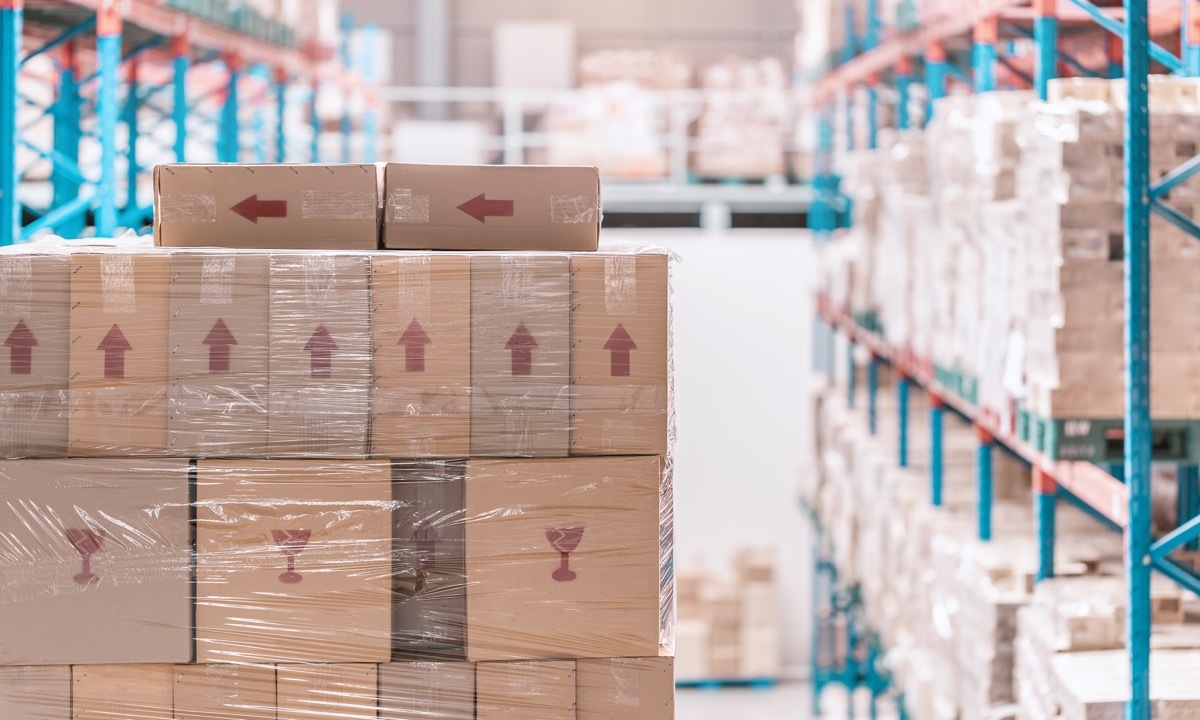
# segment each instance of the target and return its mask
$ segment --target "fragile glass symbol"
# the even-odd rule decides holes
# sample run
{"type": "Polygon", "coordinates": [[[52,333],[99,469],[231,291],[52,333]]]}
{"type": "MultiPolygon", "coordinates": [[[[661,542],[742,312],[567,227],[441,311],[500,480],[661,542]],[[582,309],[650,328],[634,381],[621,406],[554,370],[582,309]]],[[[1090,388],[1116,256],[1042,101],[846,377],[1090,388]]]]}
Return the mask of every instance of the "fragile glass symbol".
{"type": "Polygon", "coordinates": [[[281,552],[287,557],[288,567],[287,571],[278,576],[279,581],[286,584],[295,584],[302,581],[303,576],[295,571],[295,557],[303,551],[311,538],[312,530],[299,529],[297,530],[272,530],[273,540],[279,547],[281,552]]]}
{"type": "Polygon", "coordinates": [[[100,550],[106,534],[103,529],[88,529],[66,528],[65,534],[69,542],[80,555],[82,562],[81,572],[75,575],[74,579],[77,584],[86,586],[98,582],[100,578],[91,572],[91,557],[100,550]]]}
{"type": "Polygon", "coordinates": [[[560,552],[560,566],[554,571],[552,578],[560,582],[573,581],[578,575],[569,568],[569,556],[580,544],[584,531],[584,527],[580,526],[547,528],[545,532],[547,540],[552,548],[560,552]]]}

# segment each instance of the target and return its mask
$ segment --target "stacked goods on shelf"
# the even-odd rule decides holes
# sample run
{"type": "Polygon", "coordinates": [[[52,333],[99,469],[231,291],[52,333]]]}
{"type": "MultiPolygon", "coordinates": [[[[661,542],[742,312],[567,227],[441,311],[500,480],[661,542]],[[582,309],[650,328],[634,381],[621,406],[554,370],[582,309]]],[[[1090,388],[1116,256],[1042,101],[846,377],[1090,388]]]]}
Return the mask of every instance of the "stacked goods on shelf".
{"type": "Polygon", "coordinates": [[[780,675],[780,622],[775,579],[775,560],[770,552],[744,550],[735,557],[735,575],[731,580],[715,579],[702,572],[681,572],[676,578],[678,607],[677,676],[681,682],[747,680],[775,680],[780,675]]]}
{"type": "Polygon", "coordinates": [[[784,176],[785,140],[792,121],[788,90],[788,79],[781,62],[774,58],[749,59],[729,58],[704,68],[700,77],[700,87],[705,91],[704,108],[696,126],[695,149],[692,164],[693,172],[703,178],[728,179],[762,179],[784,176]]]}
{"type": "MultiPolygon", "coordinates": [[[[0,251],[0,321],[8,339],[0,381],[6,458],[0,464],[0,717],[220,718],[298,720],[303,718],[668,719],[673,713],[672,607],[667,256],[653,253],[419,253],[152,246],[142,240],[33,244],[0,251]]],[[[333,238],[326,207],[297,189],[300,215],[262,216],[262,238],[222,232],[225,205],[197,184],[190,207],[204,209],[212,243],[272,244],[278,233],[333,238]]],[[[294,190],[260,171],[259,198],[278,198],[294,190]]],[[[354,207],[356,190],[347,186],[341,207],[354,207]]],[[[165,228],[192,218],[167,213],[165,228]]],[[[352,236],[362,218],[341,218],[352,236]]]]}

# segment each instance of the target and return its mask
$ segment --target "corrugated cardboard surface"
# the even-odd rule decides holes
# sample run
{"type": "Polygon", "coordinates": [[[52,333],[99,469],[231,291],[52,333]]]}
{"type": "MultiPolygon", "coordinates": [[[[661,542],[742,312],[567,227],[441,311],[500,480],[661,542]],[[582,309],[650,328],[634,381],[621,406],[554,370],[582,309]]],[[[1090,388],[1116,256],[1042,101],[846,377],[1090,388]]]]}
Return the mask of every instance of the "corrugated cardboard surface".
{"type": "Polygon", "coordinates": [[[171,255],[171,299],[170,324],[168,446],[173,455],[208,457],[234,457],[263,456],[267,451],[269,283],[269,256],[264,253],[222,253],[178,252],[171,255]]]}
{"type": "Polygon", "coordinates": [[[72,717],[76,720],[130,720],[136,718],[170,718],[172,714],[174,665],[77,665],[72,668],[73,682],[72,717]]]}
{"type": "Polygon", "coordinates": [[[354,165],[166,165],[155,167],[155,243],[171,247],[222,247],[276,249],[347,249],[370,250],[378,248],[378,170],[373,164],[354,165]]]}
{"type": "Polygon", "coordinates": [[[393,466],[394,487],[394,564],[393,587],[395,594],[393,644],[398,653],[448,653],[460,656],[465,645],[465,501],[465,462],[396,462],[393,466]]]}
{"type": "Polygon", "coordinates": [[[0,716],[6,720],[66,720],[70,717],[71,697],[71,670],[69,666],[46,666],[42,667],[20,666],[0,667],[0,716]]]}
{"type": "Polygon", "coordinates": [[[570,326],[569,260],[567,256],[529,255],[484,255],[472,257],[472,456],[566,456],[569,440],[569,398],[570,326]]]}
{"type": "Polygon", "coordinates": [[[212,664],[208,665],[179,665],[174,668],[174,711],[173,720],[276,720],[276,672],[274,666],[232,665],[212,664]]]}
{"type": "Polygon", "coordinates": [[[167,413],[169,282],[170,259],[165,252],[108,252],[76,253],[71,256],[69,453],[74,456],[162,455],[166,449],[167,413]]]}
{"type": "Polygon", "coordinates": [[[541,661],[535,662],[482,663],[476,666],[476,720],[571,720],[575,719],[576,685],[575,661],[541,661]]]}
{"type": "Polygon", "coordinates": [[[0,426],[5,430],[0,436],[0,455],[7,457],[52,457],[66,455],[68,406],[67,401],[68,371],[70,262],[67,255],[6,254],[0,254],[0,426]]]}
{"type": "Polygon", "coordinates": [[[373,664],[279,665],[277,671],[278,720],[376,720],[378,712],[378,666],[373,664]]]}
{"type": "Polygon", "coordinates": [[[591,659],[577,661],[576,680],[577,701],[577,716],[579,720],[672,720],[674,716],[674,659],[667,657],[591,659]]]}
{"type": "Polygon", "coordinates": [[[667,450],[668,420],[668,259],[666,255],[572,255],[571,364],[571,454],[576,455],[665,454],[667,450]]]}
{"type": "Polygon", "coordinates": [[[395,249],[476,250],[539,250],[594,251],[597,246],[601,215],[599,172],[591,167],[528,167],[389,164],[385,170],[384,246],[395,249]]]}
{"type": "Polygon", "coordinates": [[[462,662],[383,663],[379,668],[380,720],[475,720],[475,664],[462,662]]]}
{"type": "Polygon", "coordinates": [[[271,260],[269,449],[272,457],[362,457],[368,452],[369,401],[372,379],[372,349],[369,281],[370,257],[356,254],[273,254],[271,260]]]}
{"type": "Polygon", "coordinates": [[[386,457],[466,457],[470,451],[471,320],[470,259],[466,256],[428,254],[417,256],[372,257],[372,332],[374,336],[374,383],[372,397],[372,455],[386,457]]]}
{"type": "Polygon", "coordinates": [[[557,460],[469,460],[466,485],[468,660],[496,660],[555,657],[637,657],[657,654],[659,637],[659,503],[660,463],[656,456],[557,460]],[[569,553],[567,573],[563,575],[561,552],[551,545],[550,532],[581,529],[578,545],[569,553]]]}
{"type": "Polygon", "coordinates": [[[391,597],[391,472],[388,462],[244,461],[199,461],[197,477],[197,658],[199,662],[376,662],[390,659],[391,597]],[[283,549],[290,538],[299,537],[308,532],[307,542],[299,542],[291,576],[283,549]]]}
{"type": "Polygon", "coordinates": [[[0,463],[0,664],[34,664],[187,662],[191,661],[191,530],[189,525],[188,462],[180,460],[15,460],[0,463]],[[90,579],[86,576],[80,549],[90,549],[90,579]]]}

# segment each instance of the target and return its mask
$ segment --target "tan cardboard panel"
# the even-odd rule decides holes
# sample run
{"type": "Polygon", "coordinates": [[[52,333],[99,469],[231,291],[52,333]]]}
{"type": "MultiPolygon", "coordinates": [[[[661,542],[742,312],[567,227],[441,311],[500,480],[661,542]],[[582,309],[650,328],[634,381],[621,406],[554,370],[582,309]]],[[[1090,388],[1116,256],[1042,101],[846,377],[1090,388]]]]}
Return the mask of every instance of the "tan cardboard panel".
{"type": "Polygon", "coordinates": [[[575,719],[576,685],[575,661],[534,661],[530,662],[479,663],[476,668],[476,720],[571,720],[575,719]]]}
{"type": "Polygon", "coordinates": [[[475,720],[475,664],[463,662],[399,662],[379,665],[379,720],[411,720],[416,717],[425,720],[475,720]]]}
{"type": "Polygon", "coordinates": [[[169,333],[169,388],[168,447],[172,455],[196,457],[235,457],[262,456],[267,454],[269,314],[269,256],[265,253],[176,252],[171,255],[171,303],[169,333]]]}
{"type": "Polygon", "coordinates": [[[8,720],[68,720],[71,716],[71,670],[69,666],[9,666],[0,668],[0,716],[8,720]]]}
{"type": "Polygon", "coordinates": [[[76,456],[162,455],[166,450],[167,414],[169,279],[170,262],[167,253],[116,251],[72,254],[71,258],[69,454],[76,456]]]}
{"type": "Polygon", "coordinates": [[[553,457],[567,455],[569,439],[569,365],[570,361],[569,276],[568,255],[480,255],[472,258],[472,404],[471,451],[473,456],[502,456],[553,457]]]}
{"type": "Polygon", "coordinates": [[[576,680],[576,713],[578,720],[672,720],[674,716],[674,659],[667,657],[586,659],[577,661],[576,680]]]}
{"type": "Polygon", "coordinates": [[[173,675],[174,720],[276,720],[276,672],[274,666],[209,664],[211,665],[180,665],[175,667],[173,675]]]}
{"type": "Polygon", "coordinates": [[[269,451],[272,457],[363,457],[367,452],[372,363],[370,294],[369,289],[370,257],[364,254],[273,254],[271,262],[269,451]]]}
{"type": "Polygon", "coordinates": [[[476,250],[539,250],[594,251],[597,246],[601,215],[599,172],[591,167],[475,166],[389,164],[385,169],[384,245],[393,249],[476,250]]]}
{"type": "Polygon", "coordinates": [[[339,720],[376,720],[378,713],[378,666],[373,664],[317,664],[313,665],[280,665],[277,669],[278,720],[325,720],[333,717],[339,720]]]}
{"type": "Polygon", "coordinates": [[[191,619],[191,532],[189,524],[188,462],[180,460],[17,460],[0,462],[0,598],[0,664],[42,664],[189,662],[192,656],[191,619]]]}
{"type": "Polygon", "coordinates": [[[243,461],[199,461],[197,475],[197,661],[202,662],[378,662],[390,658],[391,600],[391,470],[385,461],[243,461]]]}
{"type": "Polygon", "coordinates": [[[636,657],[657,654],[659,639],[659,491],[661,469],[658,457],[616,457],[528,460],[469,460],[466,483],[467,601],[468,643],[467,660],[494,660],[554,657],[636,657]]]}
{"type": "Polygon", "coordinates": [[[571,336],[571,455],[666,454],[668,421],[668,259],[666,255],[606,255],[575,255],[571,257],[571,336]]]}
{"type": "Polygon", "coordinates": [[[72,668],[73,681],[72,716],[75,720],[129,720],[133,718],[156,720],[171,718],[173,714],[173,685],[174,665],[77,665],[72,668]]]}
{"type": "Polygon", "coordinates": [[[372,390],[372,455],[379,457],[466,457],[470,452],[471,319],[470,260],[466,255],[424,255],[372,257],[372,331],[374,338],[374,384],[372,390]]]}
{"type": "Polygon", "coordinates": [[[0,254],[0,425],[6,429],[0,437],[0,457],[51,457],[66,455],[68,406],[67,401],[68,372],[70,263],[67,255],[0,254]]]}
{"type": "Polygon", "coordinates": [[[172,247],[214,247],[311,250],[324,249],[374,250],[378,245],[378,171],[375,165],[164,165],[154,168],[155,243],[172,247]]]}

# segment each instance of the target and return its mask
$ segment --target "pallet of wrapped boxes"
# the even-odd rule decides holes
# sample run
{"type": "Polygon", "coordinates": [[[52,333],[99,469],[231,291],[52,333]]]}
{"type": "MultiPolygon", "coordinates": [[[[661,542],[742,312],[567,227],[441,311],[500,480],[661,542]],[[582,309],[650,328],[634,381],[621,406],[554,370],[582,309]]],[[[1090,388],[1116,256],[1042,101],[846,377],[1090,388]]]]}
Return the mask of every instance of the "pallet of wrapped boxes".
{"type": "MultiPolygon", "coordinates": [[[[458,719],[670,719],[673,715],[667,255],[657,253],[377,252],[377,206],[363,167],[160,167],[159,177],[197,173],[199,185],[174,185],[158,229],[195,247],[154,247],[138,241],[36,243],[0,251],[0,321],[7,351],[0,373],[0,403],[6,417],[0,475],[0,718],[142,718],[146,720],[458,719]],[[364,249],[281,249],[289,236],[318,247],[358,241],[364,249]],[[200,247],[240,236],[253,248],[200,247]]],[[[429,223],[396,220],[402,243],[453,237],[436,219],[484,211],[520,216],[492,203],[506,198],[471,169],[457,168],[460,189],[485,184],[488,200],[459,210],[449,189],[395,196],[393,205],[425,205],[429,223]]],[[[570,204],[564,244],[587,235],[587,193],[553,181],[560,201],[544,197],[542,239],[570,204]]],[[[464,231],[465,244],[494,240],[464,231]]],[[[512,221],[495,236],[522,232],[512,221]]]]}

